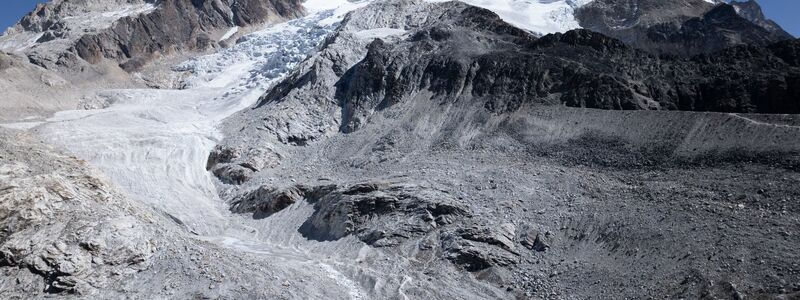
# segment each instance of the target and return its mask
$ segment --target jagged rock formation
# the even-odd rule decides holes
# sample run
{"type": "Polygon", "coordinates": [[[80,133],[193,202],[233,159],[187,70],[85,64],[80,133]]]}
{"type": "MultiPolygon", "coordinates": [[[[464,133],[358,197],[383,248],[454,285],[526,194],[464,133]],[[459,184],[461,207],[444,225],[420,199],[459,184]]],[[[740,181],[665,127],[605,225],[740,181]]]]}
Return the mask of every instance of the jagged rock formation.
{"type": "Polygon", "coordinates": [[[119,62],[123,68],[129,71],[137,70],[155,57],[174,52],[208,49],[217,45],[222,33],[234,27],[243,27],[259,23],[280,21],[299,16],[304,12],[298,0],[266,1],[194,1],[172,0],[163,1],[139,0],[94,1],[90,0],[60,0],[40,5],[32,12],[21,20],[17,26],[6,33],[4,39],[6,44],[18,46],[18,50],[34,53],[31,59],[35,63],[49,68],[74,64],[77,56],[93,65],[99,63],[102,58],[119,62]],[[25,37],[33,33],[37,37],[32,45],[22,45],[12,43],[18,36],[25,37]]]}
{"type": "Polygon", "coordinates": [[[105,58],[119,61],[124,69],[131,71],[139,69],[155,56],[175,51],[204,50],[215,46],[218,41],[211,36],[218,31],[238,26],[242,27],[254,24],[284,20],[299,16],[303,13],[299,0],[259,1],[255,0],[235,1],[194,1],[170,0],[158,2],[158,8],[151,13],[135,17],[127,17],[118,21],[108,30],[95,34],[82,36],[75,44],[74,51],[82,58],[91,63],[96,63],[105,58]]]}
{"type": "Polygon", "coordinates": [[[18,65],[9,72],[21,75],[25,82],[9,77],[0,77],[0,83],[9,91],[0,97],[0,105],[6,113],[1,118],[20,118],[31,117],[40,119],[56,111],[92,107],[99,97],[96,91],[109,88],[139,88],[148,86],[164,88],[175,88],[181,76],[170,71],[171,65],[151,64],[154,60],[192,54],[226,46],[237,37],[237,32],[247,32],[253,25],[283,21],[302,15],[304,11],[298,0],[251,1],[211,0],[205,1],[167,0],[163,1],[147,0],[56,0],[40,5],[0,37],[0,50],[21,58],[18,65]],[[53,87],[51,78],[61,78],[57,87],[53,87]],[[46,74],[47,80],[35,79],[40,74],[46,74]],[[28,96],[35,93],[36,97],[28,96]]]}
{"type": "Polygon", "coordinates": [[[668,1],[646,0],[625,1],[613,0],[596,0],[576,10],[576,15],[582,27],[617,38],[632,46],[659,54],[673,54],[687,56],[718,51],[732,46],[746,44],[764,46],[793,37],[764,18],[757,3],[737,4],[730,5],[723,3],[712,4],[703,0],[690,0],[668,1]]]}

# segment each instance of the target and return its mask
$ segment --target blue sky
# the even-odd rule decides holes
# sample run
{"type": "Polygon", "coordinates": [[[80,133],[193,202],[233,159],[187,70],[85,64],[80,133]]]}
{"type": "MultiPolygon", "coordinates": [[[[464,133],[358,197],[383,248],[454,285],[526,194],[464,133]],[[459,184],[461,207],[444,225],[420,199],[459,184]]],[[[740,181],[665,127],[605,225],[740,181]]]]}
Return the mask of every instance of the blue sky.
{"type": "MultiPolygon", "coordinates": [[[[796,37],[800,36],[800,0],[758,0],[768,17],[779,23],[784,29],[792,34],[796,37]]],[[[47,2],[44,0],[5,0],[0,11],[0,32],[12,25],[25,14],[33,9],[36,3],[47,2]]]]}

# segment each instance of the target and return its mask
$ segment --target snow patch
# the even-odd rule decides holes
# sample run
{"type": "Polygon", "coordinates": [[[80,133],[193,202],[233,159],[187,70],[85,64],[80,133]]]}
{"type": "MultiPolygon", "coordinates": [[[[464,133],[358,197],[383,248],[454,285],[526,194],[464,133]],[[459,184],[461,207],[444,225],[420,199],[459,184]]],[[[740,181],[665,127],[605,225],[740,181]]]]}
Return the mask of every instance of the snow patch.
{"type": "Polygon", "coordinates": [[[397,36],[405,34],[407,31],[402,29],[388,28],[378,28],[374,29],[364,30],[358,32],[355,34],[358,38],[368,40],[379,38],[384,38],[392,36],[397,36]]]}

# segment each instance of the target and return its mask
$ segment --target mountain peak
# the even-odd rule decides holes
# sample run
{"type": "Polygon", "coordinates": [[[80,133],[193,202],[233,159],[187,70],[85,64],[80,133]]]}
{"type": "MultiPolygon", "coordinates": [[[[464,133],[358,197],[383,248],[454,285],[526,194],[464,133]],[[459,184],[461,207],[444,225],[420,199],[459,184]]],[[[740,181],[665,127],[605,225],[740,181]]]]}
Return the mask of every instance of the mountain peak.
{"type": "Polygon", "coordinates": [[[761,7],[756,0],[748,0],[744,2],[734,1],[727,3],[734,7],[740,16],[765,29],[779,36],[786,38],[793,38],[793,36],[787,32],[779,25],[765,16],[761,7]]]}

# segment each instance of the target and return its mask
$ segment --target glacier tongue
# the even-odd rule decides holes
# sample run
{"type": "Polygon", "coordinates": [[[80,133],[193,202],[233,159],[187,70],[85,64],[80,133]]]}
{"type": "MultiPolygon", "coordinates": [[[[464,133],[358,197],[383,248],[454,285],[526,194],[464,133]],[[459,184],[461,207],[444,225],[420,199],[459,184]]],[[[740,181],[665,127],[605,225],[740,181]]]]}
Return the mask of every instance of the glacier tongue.
{"type": "Polygon", "coordinates": [[[230,216],[225,204],[220,200],[210,175],[205,169],[208,153],[221,137],[216,127],[222,119],[253,104],[264,91],[290,71],[314,49],[348,11],[359,7],[364,4],[345,1],[332,2],[308,1],[310,15],[303,18],[272,26],[243,37],[237,45],[217,53],[196,58],[177,66],[175,70],[190,73],[186,90],[115,90],[102,92],[101,96],[111,100],[111,106],[105,109],[86,111],[81,110],[60,112],[36,129],[48,140],[67,149],[98,167],[124,191],[133,198],[155,207],[180,220],[191,230],[202,235],[238,235],[246,230],[240,226],[229,224],[230,216]]]}

